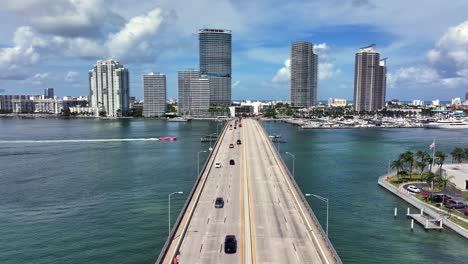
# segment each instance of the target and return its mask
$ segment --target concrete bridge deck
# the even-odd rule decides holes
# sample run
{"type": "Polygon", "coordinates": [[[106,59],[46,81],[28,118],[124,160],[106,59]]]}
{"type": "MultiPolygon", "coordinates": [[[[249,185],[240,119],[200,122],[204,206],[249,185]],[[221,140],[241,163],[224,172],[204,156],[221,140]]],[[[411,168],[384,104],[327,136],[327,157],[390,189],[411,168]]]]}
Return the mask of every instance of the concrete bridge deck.
{"type": "Polygon", "coordinates": [[[265,131],[255,119],[243,119],[241,128],[229,129],[230,123],[234,128],[234,121],[230,121],[223,131],[186,205],[157,261],[164,264],[173,263],[174,256],[178,256],[179,263],[342,263],[290,174],[265,131]],[[236,254],[224,254],[224,238],[227,234],[236,236],[238,243],[236,254]],[[225,201],[224,208],[215,208],[214,203],[216,197],[223,197],[225,201]],[[221,168],[215,168],[215,162],[221,162],[221,168]],[[235,165],[228,165],[231,159],[235,160],[235,165]],[[239,138],[243,144],[235,144],[239,138]],[[235,148],[229,148],[229,144],[234,144],[235,148]]]}

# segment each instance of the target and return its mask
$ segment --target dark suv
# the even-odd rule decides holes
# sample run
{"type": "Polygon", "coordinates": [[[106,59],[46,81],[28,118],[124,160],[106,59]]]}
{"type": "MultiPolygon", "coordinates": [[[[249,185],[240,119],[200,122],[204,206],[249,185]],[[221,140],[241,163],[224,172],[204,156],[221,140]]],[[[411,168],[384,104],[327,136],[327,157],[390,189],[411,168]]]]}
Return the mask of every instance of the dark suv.
{"type": "Polygon", "coordinates": [[[237,145],[240,145],[241,144],[241,140],[239,138],[237,141],[237,145]]]}
{"type": "Polygon", "coordinates": [[[226,235],[224,245],[224,249],[225,253],[236,253],[237,249],[237,241],[235,235],[226,235]]]}
{"type": "Polygon", "coordinates": [[[215,204],[215,208],[223,208],[224,206],[224,201],[222,197],[218,197],[217,199],[216,197],[215,204]]]}
{"type": "Polygon", "coordinates": [[[452,199],[451,197],[445,194],[439,193],[434,193],[431,195],[429,195],[429,200],[435,203],[442,203],[440,202],[446,201],[452,199]]]}
{"type": "Polygon", "coordinates": [[[230,161],[230,165],[235,165],[235,162],[232,158],[230,161]]]}

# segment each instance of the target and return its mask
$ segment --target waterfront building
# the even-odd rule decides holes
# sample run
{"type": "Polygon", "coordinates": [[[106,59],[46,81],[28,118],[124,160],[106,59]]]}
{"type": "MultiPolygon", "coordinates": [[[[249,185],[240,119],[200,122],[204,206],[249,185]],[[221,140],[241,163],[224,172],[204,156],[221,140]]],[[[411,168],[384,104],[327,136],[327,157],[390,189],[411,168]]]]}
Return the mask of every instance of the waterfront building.
{"type": "Polygon", "coordinates": [[[462,104],[461,99],[460,97],[456,97],[458,98],[453,98],[451,101],[451,105],[454,106],[460,106],[462,104]]]}
{"type": "Polygon", "coordinates": [[[339,107],[343,107],[347,105],[347,101],[346,99],[330,98],[329,98],[328,102],[328,106],[339,107]]]}
{"type": "Polygon", "coordinates": [[[129,110],[130,93],[129,82],[129,72],[124,66],[117,61],[113,60],[99,60],[89,73],[90,93],[90,105],[101,111],[105,111],[107,116],[119,116],[128,114],[129,110]]]}
{"type": "Polygon", "coordinates": [[[200,75],[200,71],[196,70],[182,70],[177,72],[178,76],[178,113],[185,115],[207,115],[210,104],[210,90],[209,81],[208,77],[200,75]]]}
{"type": "Polygon", "coordinates": [[[412,100],[412,103],[410,103],[414,106],[424,106],[424,101],[420,100],[412,100]]]}
{"type": "Polygon", "coordinates": [[[465,95],[465,101],[468,101],[468,91],[465,95]]]}
{"type": "Polygon", "coordinates": [[[437,99],[432,101],[431,105],[436,107],[440,106],[440,101],[441,100],[437,99]]]}
{"type": "Polygon", "coordinates": [[[359,112],[362,111],[374,111],[385,107],[386,85],[386,59],[380,60],[380,54],[375,50],[375,46],[374,44],[360,49],[358,53],[355,56],[355,70],[354,93],[354,110],[359,112]]]}
{"type": "Polygon", "coordinates": [[[313,52],[313,43],[302,41],[292,43],[291,50],[291,75],[290,92],[292,106],[296,108],[308,108],[317,104],[317,90],[318,68],[318,56],[313,52]]]}
{"type": "Polygon", "coordinates": [[[44,91],[44,98],[47,99],[49,98],[52,99],[54,98],[54,88],[45,88],[44,91]]]}
{"type": "Polygon", "coordinates": [[[209,90],[210,100],[209,104],[215,106],[229,106],[231,102],[231,79],[232,57],[232,33],[230,30],[216,29],[199,29],[199,59],[200,75],[204,76],[209,79],[209,90]]]}
{"type": "Polygon", "coordinates": [[[143,75],[144,101],[143,112],[143,116],[147,117],[156,116],[163,116],[166,111],[166,76],[163,74],[151,72],[151,73],[143,75]]]}

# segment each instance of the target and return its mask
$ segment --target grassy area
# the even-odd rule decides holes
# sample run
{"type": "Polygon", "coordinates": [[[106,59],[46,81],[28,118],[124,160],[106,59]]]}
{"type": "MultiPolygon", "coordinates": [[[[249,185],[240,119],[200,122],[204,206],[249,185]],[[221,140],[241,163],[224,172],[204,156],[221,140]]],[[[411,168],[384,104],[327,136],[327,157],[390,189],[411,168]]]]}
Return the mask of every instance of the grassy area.
{"type": "Polygon", "coordinates": [[[400,184],[408,182],[424,182],[424,174],[420,176],[420,172],[414,171],[410,178],[409,174],[401,175],[394,175],[390,177],[390,183],[395,186],[398,187],[400,184]]]}
{"type": "Polygon", "coordinates": [[[464,221],[458,219],[454,217],[451,217],[449,220],[456,224],[457,224],[468,230],[468,223],[464,221]]]}
{"type": "Polygon", "coordinates": [[[462,191],[462,195],[464,198],[468,198],[468,191],[462,191]]]}

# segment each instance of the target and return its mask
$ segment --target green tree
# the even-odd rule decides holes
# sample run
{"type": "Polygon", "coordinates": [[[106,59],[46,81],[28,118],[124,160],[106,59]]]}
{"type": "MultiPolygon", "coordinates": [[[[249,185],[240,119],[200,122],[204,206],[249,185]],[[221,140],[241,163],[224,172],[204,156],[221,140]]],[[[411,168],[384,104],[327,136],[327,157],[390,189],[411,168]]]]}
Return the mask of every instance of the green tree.
{"type": "Polygon", "coordinates": [[[397,171],[397,175],[399,181],[400,175],[401,173],[404,168],[404,164],[402,160],[401,159],[397,159],[397,160],[392,161],[391,166],[392,169],[396,169],[397,171]]]}
{"type": "Polygon", "coordinates": [[[405,153],[400,154],[400,160],[402,160],[405,165],[405,167],[409,170],[409,174],[410,178],[411,179],[413,168],[415,160],[414,157],[414,153],[410,151],[403,152],[405,153]]]}
{"type": "MultiPolygon", "coordinates": [[[[440,175],[436,180],[438,184],[438,185],[441,189],[443,193],[446,189],[448,186],[450,189],[454,189],[455,188],[455,184],[451,181],[454,177],[455,176],[449,176],[445,174],[444,175],[440,175]]],[[[444,202],[444,197],[442,202],[443,204],[444,202]]]]}
{"type": "Polygon", "coordinates": [[[424,180],[428,185],[432,187],[431,190],[431,194],[433,193],[433,189],[434,185],[433,183],[437,180],[437,175],[431,172],[431,171],[429,172],[428,172],[424,178],[424,180]]]}
{"type": "Polygon", "coordinates": [[[463,149],[458,147],[456,147],[451,151],[452,160],[458,162],[456,163],[461,163],[462,161],[465,157],[465,153],[463,149]]]}
{"type": "Polygon", "coordinates": [[[442,173],[442,167],[446,158],[446,154],[441,151],[436,151],[434,157],[435,155],[435,161],[439,166],[439,175],[443,174],[442,173]]]}
{"type": "Polygon", "coordinates": [[[416,167],[420,168],[421,173],[420,174],[421,176],[424,171],[424,170],[428,163],[431,159],[429,154],[426,151],[418,150],[415,155],[416,159],[416,167]]]}

